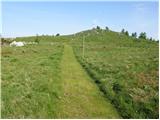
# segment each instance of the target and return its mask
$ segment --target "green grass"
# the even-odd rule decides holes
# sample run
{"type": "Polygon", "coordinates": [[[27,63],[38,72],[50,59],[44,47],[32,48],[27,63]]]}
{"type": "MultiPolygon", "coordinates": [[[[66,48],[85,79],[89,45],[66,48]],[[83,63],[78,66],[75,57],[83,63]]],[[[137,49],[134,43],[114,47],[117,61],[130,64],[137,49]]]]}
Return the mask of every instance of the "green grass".
{"type": "MultiPolygon", "coordinates": [[[[82,68],[76,59],[73,53],[71,46],[65,44],[65,48],[63,50],[63,45],[61,41],[53,41],[54,44],[50,44],[50,41],[41,42],[37,45],[27,45],[23,47],[2,47],[2,118],[120,118],[120,117],[116,110],[108,100],[104,98],[103,93],[100,92],[98,88],[88,75],[82,68]]],[[[65,41],[62,42],[65,43],[65,41]]]]}
{"type": "Polygon", "coordinates": [[[93,78],[100,88],[111,101],[115,106],[123,118],[158,118],[158,109],[159,111],[158,104],[159,99],[158,92],[158,44],[159,43],[140,39],[133,39],[135,38],[125,36],[115,32],[102,30],[94,30],[90,31],[84,31],[86,32],[76,34],[73,41],[73,45],[75,53],[78,59],[82,65],[88,72],[92,78],[93,78]],[[86,58],[82,59],[82,44],[83,36],[85,36],[85,57],[86,58]]]}
{"type": "Polygon", "coordinates": [[[75,58],[72,48],[69,45],[65,45],[64,50],[64,55],[62,59],[61,67],[62,83],[63,94],[59,102],[60,109],[59,111],[58,118],[120,118],[115,108],[111,105],[109,101],[103,97],[103,95],[95,84],[82,68],[75,58]]]}
{"type": "Polygon", "coordinates": [[[1,101],[2,105],[2,118],[52,118],[56,117],[55,113],[57,106],[57,101],[59,100],[58,96],[61,91],[60,74],[60,70],[59,66],[63,50],[63,46],[57,45],[52,46],[46,45],[29,45],[24,47],[2,47],[2,79],[1,83],[2,93],[2,97],[1,101]]]}
{"type": "MultiPolygon", "coordinates": [[[[38,38],[39,44],[35,45],[27,45],[23,47],[13,47],[3,46],[2,49],[1,67],[2,77],[1,83],[2,95],[1,100],[2,118],[122,118],[158,118],[159,113],[158,76],[158,42],[149,41],[141,39],[137,39],[120,34],[112,31],[98,30],[88,30],[75,35],[61,36],[56,37],[50,36],[39,36],[38,38]],[[84,60],[82,57],[82,44],[83,36],[85,36],[85,49],[84,60]]],[[[16,38],[16,41],[34,42],[36,39],[35,35],[30,37],[26,37],[16,38]]]]}

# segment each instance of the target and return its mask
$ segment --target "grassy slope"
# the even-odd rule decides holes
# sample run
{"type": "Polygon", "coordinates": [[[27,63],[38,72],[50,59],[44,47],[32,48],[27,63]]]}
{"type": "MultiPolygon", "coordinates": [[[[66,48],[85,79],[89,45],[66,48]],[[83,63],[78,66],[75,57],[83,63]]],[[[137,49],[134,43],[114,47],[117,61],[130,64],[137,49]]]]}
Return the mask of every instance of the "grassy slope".
{"type": "Polygon", "coordinates": [[[130,37],[113,32],[109,31],[93,30],[91,31],[87,31],[80,33],[73,37],[73,46],[76,54],[79,60],[86,69],[91,76],[96,80],[101,89],[117,108],[121,115],[125,118],[158,118],[158,58],[158,43],[154,42],[136,39],[136,40],[130,37]],[[82,40],[84,35],[85,37],[85,58],[83,62],[82,58],[82,40]]]}
{"type": "Polygon", "coordinates": [[[62,55],[63,47],[58,45],[50,46],[52,45],[30,45],[23,47],[2,47],[2,79],[1,83],[2,87],[2,118],[54,118],[56,109],[57,108],[56,104],[58,99],[58,95],[61,91],[61,84],[59,80],[60,78],[59,69],[60,71],[59,65],[62,55]]]}
{"type": "MultiPolygon", "coordinates": [[[[158,118],[158,47],[158,43],[141,40],[136,40],[114,32],[98,31],[100,32],[92,31],[86,31],[86,32],[77,34],[74,36],[62,36],[58,37],[44,36],[39,37],[41,46],[35,48],[31,47],[11,48],[2,48],[2,117],[5,118],[20,118],[24,117],[37,118],[59,118],[63,116],[67,118],[75,112],[74,109],[70,114],[66,113],[65,106],[62,101],[62,97],[64,97],[63,91],[67,86],[60,86],[65,83],[61,81],[59,64],[62,48],[52,47],[49,45],[55,45],[63,43],[72,43],[76,55],[78,59],[86,69],[91,76],[96,80],[100,88],[116,107],[120,114],[125,118],[158,118]],[[83,62],[82,58],[82,37],[85,33],[85,58],[83,62]],[[53,53],[58,53],[55,57],[48,59],[40,59],[47,55],[51,57],[53,53]],[[48,101],[47,95],[48,91],[52,91],[49,98],[53,99],[53,101],[48,101]],[[62,105],[59,109],[56,105],[58,100],[62,105]],[[58,114],[62,109],[64,114],[58,114]],[[52,80],[48,78],[48,76],[51,76],[52,80]],[[38,105],[33,101],[38,101],[38,105]],[[26,64],[28,60],[30,64],[26,64]],[[18,76],[14,74],[18,72],[18,76]],[[21,65],[19,67],[15,65],[21,65]],[[33,66],[36,62],[37,64],[33,66]],[[36,90],[32,88],[37,88],[36,90]]],[[[18,38],[17,41],[34,41],[36,37],[27,37],[25,38],[18,38]]],[[[66,100],[70,100],[70,96],[67,96],[66,100]]],[[[91,117],[83,113],[80,113],[85,116],[91,117]]],[[[66,105],[72,105],[70,102],[70,104],[66,102],[66,105]]],[[[78,95],[73,100],[74,104],[75,99],[78,95]]],[[[79,114],[73,116],[77,117],[79,114]]],[[[86,112],[91,110],[87,110],[86,112]]]]}
{"type": "MultiPolygon", "coordinates": [[[[41,43],[37,45],[29,45],[22,47],[2,47],[2,118],[120,118],[115,109],[110,103],[107,99],[103,98],[103,94],[99,90],[92,80],[87,75],[76,60],[71,47],[65,45],[65,50],[62,63],[61,59],[63,48],[63,43],[67,42],[68,43],[67,39],[70,39],[70,36],[64,37],[56,37],[44,36],[39,38],[41,43]]],[[[34,41],[35,37],[27,37],[25,38],[18,38],[17,41],[34,41]]]]}
{"type": "Polygon", "coordinates": [[[99,90],[95,84],[88,76],[77,61],[74,55],[71,47],[67,45],[65,45],[64,50],[64,54],[61,65],[61,70],[63,89],[63,94],[59,102],[60,109],[59,111],[58,118],[120,118],[116,111],[107,99],[105,100],[99,90]]]}

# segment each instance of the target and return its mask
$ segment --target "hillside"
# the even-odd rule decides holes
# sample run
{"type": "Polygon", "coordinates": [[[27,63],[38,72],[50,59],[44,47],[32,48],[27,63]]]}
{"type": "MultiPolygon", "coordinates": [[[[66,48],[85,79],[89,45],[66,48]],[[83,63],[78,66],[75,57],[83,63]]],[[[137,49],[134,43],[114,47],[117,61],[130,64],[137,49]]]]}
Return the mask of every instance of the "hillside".
{"type": "Polygon", "coordinates": [[[74,34],[63,36],[44,36],[20,37],[15,39],[16,41],[35,42],[38,38],[38,44],[34,45],[28,45],[21,47],[16,47],[2,46],[2,118],[80,118],[154,118],[158,118],[159,112],[159,97],[158,93],[159,89],[158,82],[159,75],[158,64],[158,42],[141,39],[138,39],[121,34],[113,31],[92,29],[74,34]]]}
{"type": "Polygon", "coordinates": [[[82,65],[90,75],[95,81],[99,87],[111,101],[115,106],[124,118],[158,118],[158,109],[159,111],[158,104],[159,99],[158,92],[158,79],[159,75],[158,66],[158,43],[156,42],[140,39],[136,39],[113,31],[97,30],[92,30],[86,31],[79,33],[75,36],[72,44],[75,52],[75,54],[82,65]],[[83,38],[84,40],[84,59],[83,56],[83,38]]]}

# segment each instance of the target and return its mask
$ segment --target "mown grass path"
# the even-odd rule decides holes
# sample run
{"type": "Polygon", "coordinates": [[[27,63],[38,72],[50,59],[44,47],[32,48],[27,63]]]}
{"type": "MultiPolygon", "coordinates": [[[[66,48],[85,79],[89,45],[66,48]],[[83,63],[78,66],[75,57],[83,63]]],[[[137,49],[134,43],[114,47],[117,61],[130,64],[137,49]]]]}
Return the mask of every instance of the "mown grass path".
{"type": "Polygon", "coordinates": [[[77,61],[75,57],[71,46],[65,44],[64,49],[64,53],[61,64],[61,69],[62,85],[63,93],[59,101],[59,109],[57,113],[57,117],[60,118],[120,118],[120,117],[115,109],[110,102],[106,100],[103,96],[103,95],[95,84],[83,69],[79,63],[77,61]]]}

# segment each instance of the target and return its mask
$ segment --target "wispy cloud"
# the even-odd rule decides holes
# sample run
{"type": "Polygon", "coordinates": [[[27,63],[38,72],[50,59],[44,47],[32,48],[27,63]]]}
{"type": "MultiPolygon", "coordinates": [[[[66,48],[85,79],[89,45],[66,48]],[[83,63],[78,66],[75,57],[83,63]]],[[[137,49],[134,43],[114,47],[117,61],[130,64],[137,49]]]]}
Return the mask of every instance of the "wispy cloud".
{"type": "Polygon", "coordinates": [[[147,9],[144,3],[136,3],[138,4],[134,4],[134,7],[135,11],[142,12],[143,12],[147,9]]]}

